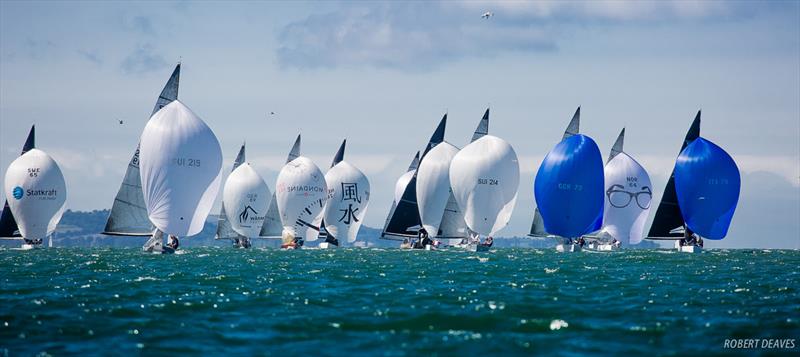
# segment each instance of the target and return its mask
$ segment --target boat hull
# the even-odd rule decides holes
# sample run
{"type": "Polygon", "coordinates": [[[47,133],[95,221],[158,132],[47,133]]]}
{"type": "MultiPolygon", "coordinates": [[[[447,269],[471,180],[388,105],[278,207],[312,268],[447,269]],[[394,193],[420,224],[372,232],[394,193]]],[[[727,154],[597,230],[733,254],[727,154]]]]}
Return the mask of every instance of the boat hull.
{"type": "Polygon", "coordinates": [[[555,247],[557,252],[567,253],[576,252],[580,252],[582,249],[579,245],[575,244],[559,244],[555,247]]]}

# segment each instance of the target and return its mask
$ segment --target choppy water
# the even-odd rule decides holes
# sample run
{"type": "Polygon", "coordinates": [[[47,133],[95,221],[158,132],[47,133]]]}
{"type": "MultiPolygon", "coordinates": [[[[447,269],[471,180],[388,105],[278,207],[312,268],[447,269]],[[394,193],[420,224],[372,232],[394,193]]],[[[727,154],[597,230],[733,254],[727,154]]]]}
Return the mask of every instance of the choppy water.
{"type": "Polygon", "coordinates": [[[524,354],[672,354],[727,353],[722,347],[726,338],[800,338],[800,251],[712,250],[696,255],[651,250],[602,253],[558,254],[549,250],[501,249],[488,253],[410,251],[363,249],[285,251],[195,248],[173,256],[146,255],[135,249],[45,249],[34,251],[0,250],[0,354],[29,355],[44,352],[52,354],[201,354],[414,355],[435,353],[441,355],[524,354]]]}

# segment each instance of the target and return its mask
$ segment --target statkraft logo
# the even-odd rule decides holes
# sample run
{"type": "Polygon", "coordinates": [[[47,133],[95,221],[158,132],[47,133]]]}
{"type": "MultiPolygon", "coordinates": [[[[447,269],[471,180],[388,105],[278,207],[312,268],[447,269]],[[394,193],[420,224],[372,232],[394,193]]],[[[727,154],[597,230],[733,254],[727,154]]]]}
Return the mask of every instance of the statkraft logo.
{"type": "Polygon", "coordinates": [[[13,196],[16,200],[21,200],[24,195],[24,191],[22,187],[18,186],[17,186],[13,188],[12,192],[13,196]]]}

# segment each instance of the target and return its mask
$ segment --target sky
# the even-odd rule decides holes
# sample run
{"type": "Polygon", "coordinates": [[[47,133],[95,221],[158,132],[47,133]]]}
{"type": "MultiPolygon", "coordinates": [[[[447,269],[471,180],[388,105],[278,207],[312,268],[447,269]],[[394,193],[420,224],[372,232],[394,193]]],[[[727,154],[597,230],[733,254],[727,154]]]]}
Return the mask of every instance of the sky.
{"type": "Polygon", "coordinates": [[[37,125],[37,147],[51,154],[63,169],[68,185],[67,207],[74,210],[109,209],[132,153],[160,91],[177,62],[183,63],[179,99],[206,121],[220,139],[227,167],[231,165],[241,143],[247,142],[247,160],[260,172],[271,188],[296,135],[303,133],[302,152],[325,170],[342,140],[348,138],[345,159],[363,170],[371,180],[372,196],[364,224],[381,228],[391,205],[395,181],[406,169],[414,153],[422,148],[444,112],[449,114],[446,140],[457,146],[466,146],[485,109],[491,107],[490,133],[510,141],[519,157],[521,176],[519,195],[511,222],[499,235],[524,235],[530,227],[534,207],[533,180],[542,158],[558,141],[577,106],[582,108],[581,131],[596,140],[605,156],[621,128],[626,127],[625,150],[648,169],[659,200],[685,133],[698,109],[703,109],[702,135],[730,152],[742,172],[742,194],[727,239],[706,244],[713,247],[800,248],[800,4],[792,1],[559,1],[511,2],[454,0],[423,2],[90,2],[0,1],[0,166],[4,170],[18,155],[31,124],[37,125]],[[480,17],[488,10],[495,14],[487,20],[480,17]]]}

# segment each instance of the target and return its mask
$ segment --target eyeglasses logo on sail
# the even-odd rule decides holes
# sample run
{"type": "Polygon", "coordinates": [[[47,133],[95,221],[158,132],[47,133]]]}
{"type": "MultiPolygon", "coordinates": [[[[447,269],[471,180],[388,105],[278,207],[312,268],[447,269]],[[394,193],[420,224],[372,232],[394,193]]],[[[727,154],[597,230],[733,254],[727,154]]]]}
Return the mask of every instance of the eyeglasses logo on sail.
{"type": "Polygon", "coordinates": [[[616,208],[624,208],[630,205],[631,201],[635,200],[637,205],[642,209],[648,209],[650,206],[652,196],[652,192],[650,188],[646,186],[642,186],[640,192],[632,192],[626,191],[624,186],[618,184],[614,184],[607,190],[606,194],[611,205],[616,208]]]}

